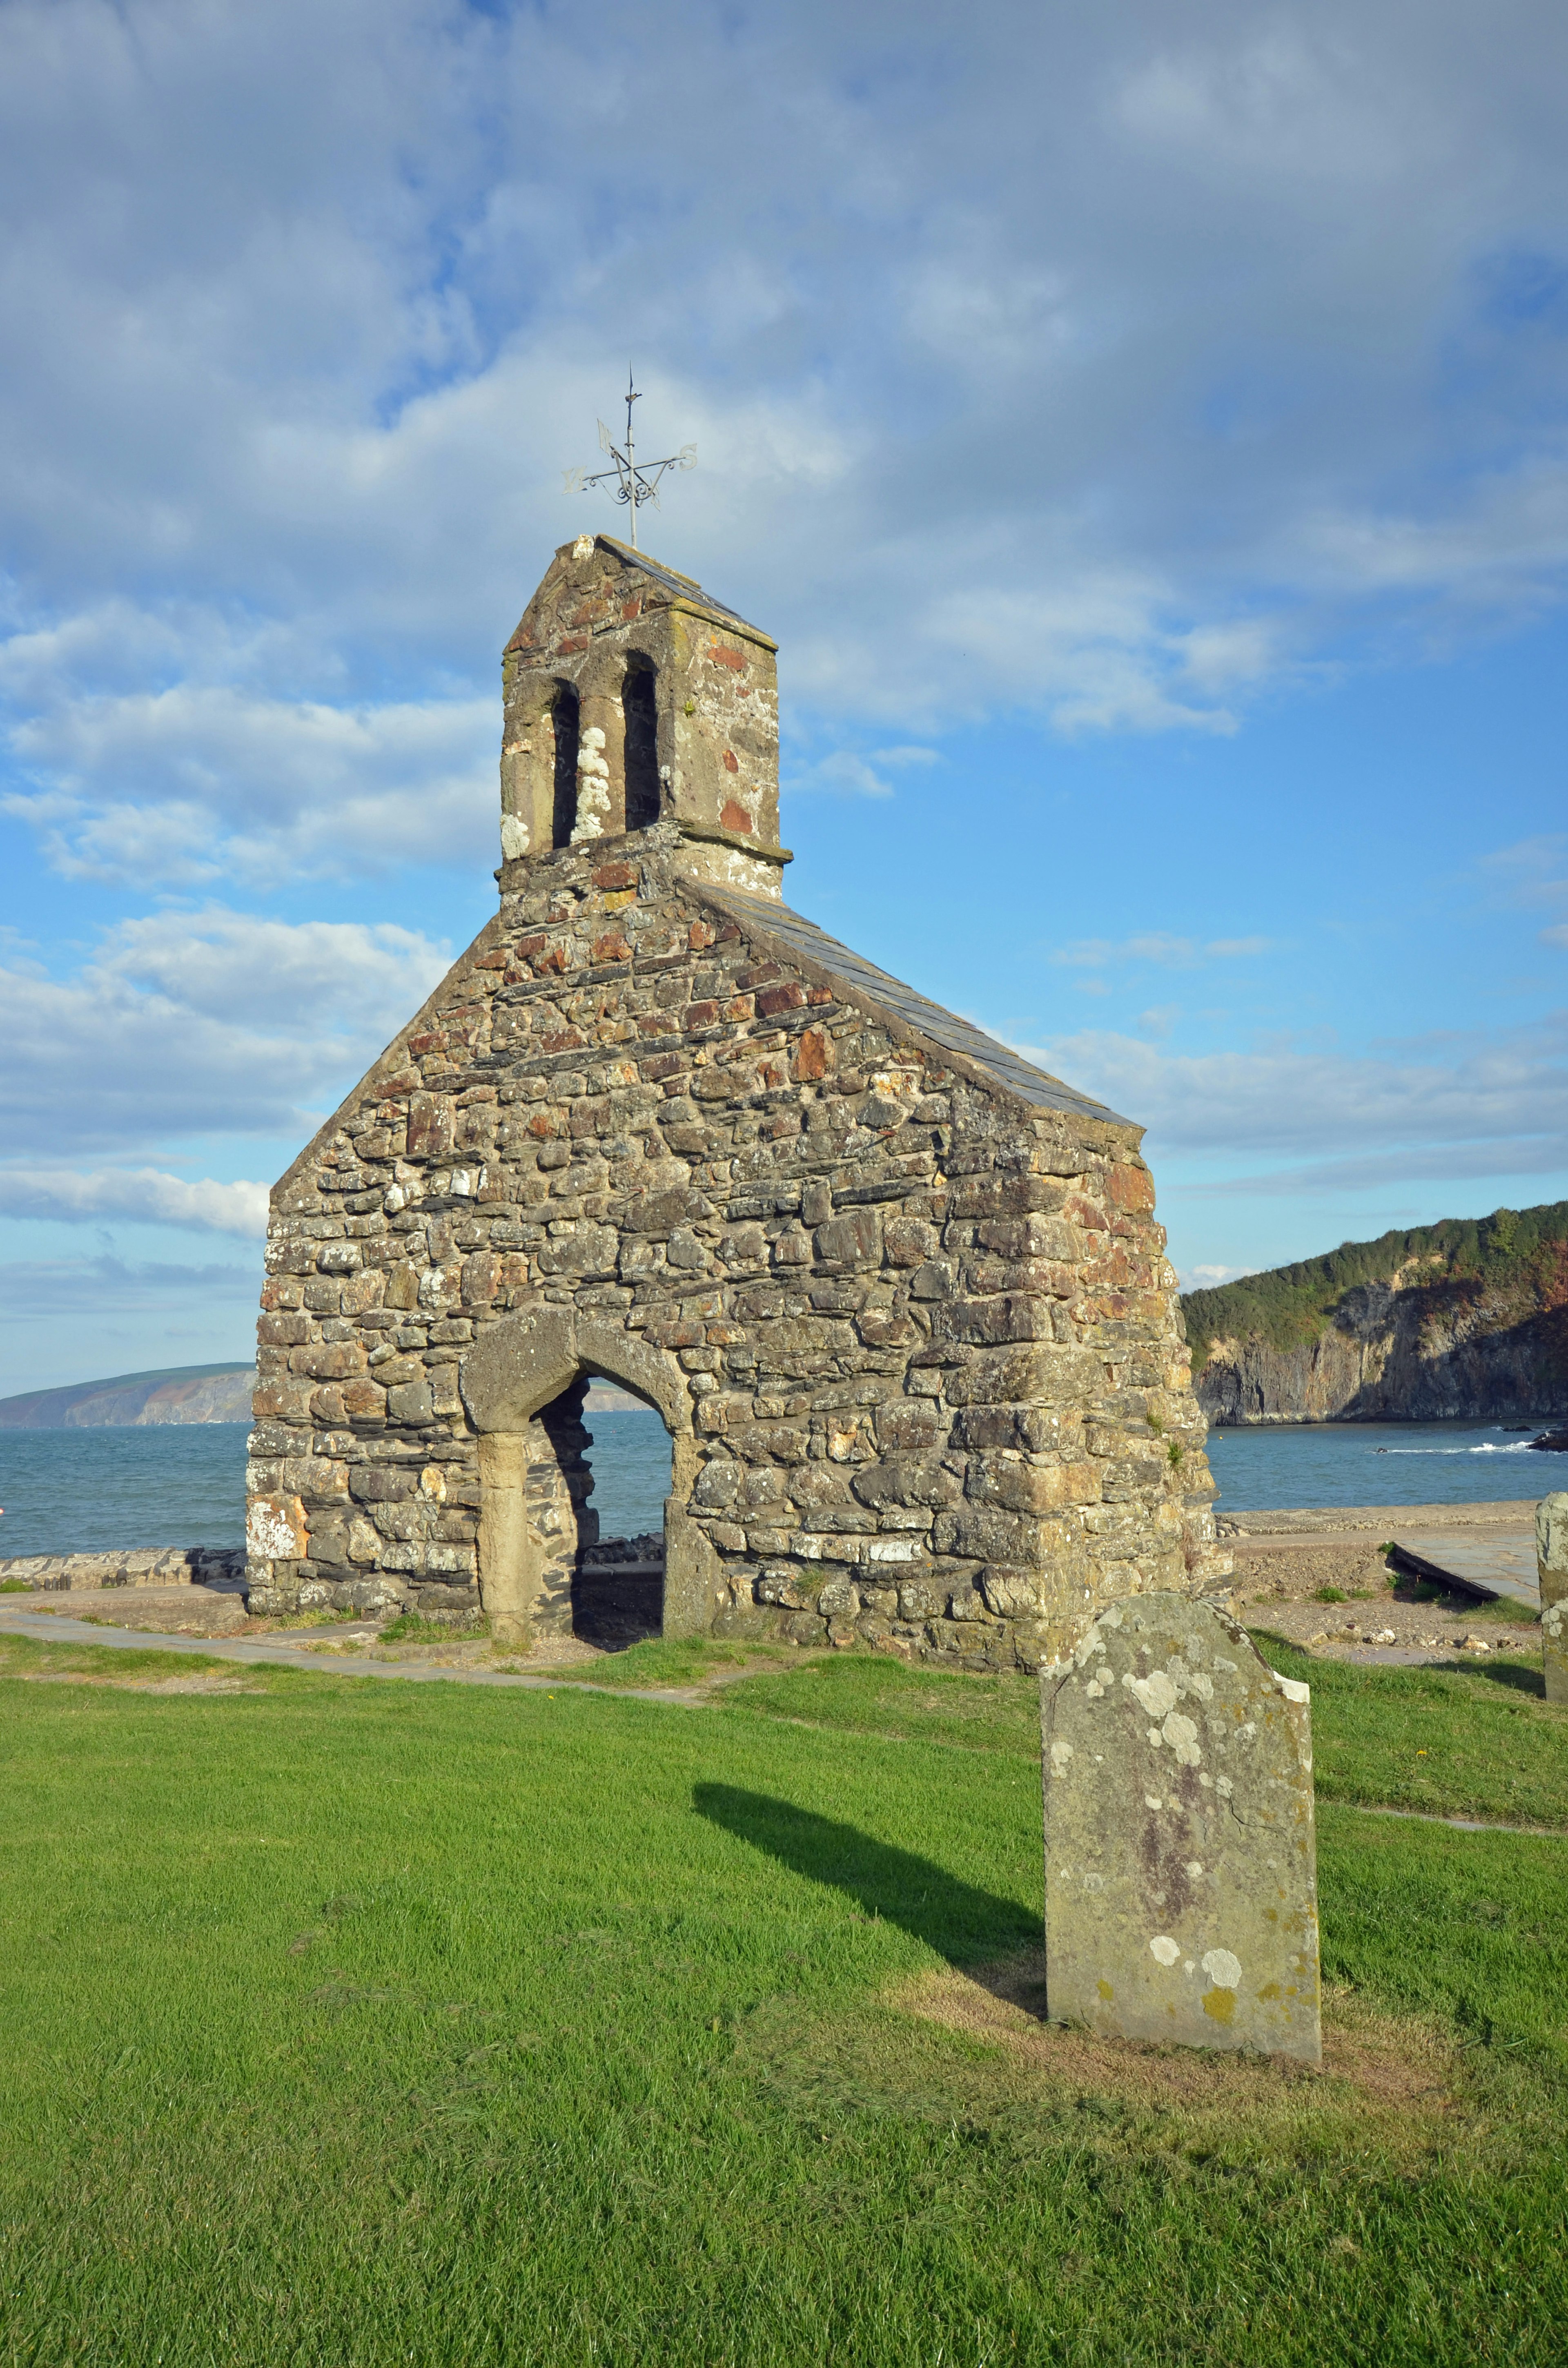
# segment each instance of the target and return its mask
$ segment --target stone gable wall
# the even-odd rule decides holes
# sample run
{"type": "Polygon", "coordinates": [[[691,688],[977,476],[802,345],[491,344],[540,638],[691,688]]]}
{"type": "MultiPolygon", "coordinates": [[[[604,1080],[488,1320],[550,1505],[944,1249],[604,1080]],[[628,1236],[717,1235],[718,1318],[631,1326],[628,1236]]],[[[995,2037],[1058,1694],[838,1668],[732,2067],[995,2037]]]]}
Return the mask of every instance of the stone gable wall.
{"type": "Polygon", "coordinates": [[[670,1588],[685,1626],[874,1645],[994,1667],[1053,1657],[1107,1600],[1144,1588],[1197,1589],[1218,1572],[1203,1431],[1137,1129],[1025,1106],[969,1064],[837,993],[829,976],[769,947],[706,898],[675,825],[507,867],[500,914],[273,1193],[252,1449],[249,1565],[256,1609],[403,1603],[450,1612],[476,1608],[483,1529],[477,1352],[552,1308],[570,1315],[581,1360],[658,1404],[676,1440],[670,1588]]]}

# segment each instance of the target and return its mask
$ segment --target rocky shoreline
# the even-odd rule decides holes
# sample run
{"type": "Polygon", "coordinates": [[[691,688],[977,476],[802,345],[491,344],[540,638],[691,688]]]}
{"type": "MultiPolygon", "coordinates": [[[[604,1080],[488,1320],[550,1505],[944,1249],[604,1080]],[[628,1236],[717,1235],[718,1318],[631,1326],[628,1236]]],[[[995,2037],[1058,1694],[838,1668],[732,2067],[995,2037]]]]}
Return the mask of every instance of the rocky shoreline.
{"type": "Polygon", "coordinates": [[[246,1557],[244,1548],[183,1547],[124,1550],[61,1555],[40,1555],[0,1560],[0,1592],[16,1592],[24,1588],[50,1593],[122,1588],[163,1589],[184,1585],[243,1588],[246,1557]]]}
{"type": "MultiPolygon", "coordinates": [[[[1235,1557],[1231,1603],[1244,1623],[1321,1656],[1358,1661],[1428,1662],[1540,1651],[1540,1624],[1515,1606],[1482,1602],[1458,1589],[1447,1593],[1391,1568],[1383,1549],[1395,1531],[1450,1531],[1469,1537],[1517,1531],[1533,1525],[1536,1498],[1511,1501],[1264,1509],[1222,1516],[1217,1527],[1235,1557]]],[[[110,1626],[190,1635],[272,1635],[290,1622],[249,1614],[243,1549],[186,1547],[0,1561],[0,1608],[43,1610],[110,1626]]],[[[652,1631],[648,1608],[635,1598],[660,1586],[659,1537],[606,1541],[591,1556],[607,1583],[602,1635],[593,1643],[557,1639],[555,1656],[592,1658],[652,1631]]],[[[496,1648],[483,1640],[452,1646],[452,1657],[486,1664],[496,1648]]],[[[385,1621],[369,1617],[354,1626],[354,1639],[373,1638],[385,1621]]]]}

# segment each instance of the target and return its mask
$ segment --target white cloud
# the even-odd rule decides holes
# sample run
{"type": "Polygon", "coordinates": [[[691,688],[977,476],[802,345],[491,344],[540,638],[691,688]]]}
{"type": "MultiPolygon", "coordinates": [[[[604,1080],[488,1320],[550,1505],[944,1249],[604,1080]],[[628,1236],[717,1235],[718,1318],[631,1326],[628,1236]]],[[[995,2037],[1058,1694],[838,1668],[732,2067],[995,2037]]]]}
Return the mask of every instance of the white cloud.
{"type": "MultiPolygon", "coordinates": [[[[65,867],[179,883],[472,856],[490,840],[495,657],[551,545],[618,513],[562,493],[557,469],[586,457],[629,348],[639,356],[649,437],[702,450],[647,540],[784,638],[794,700],[904,735],[1014,708],[1070,732],[1229,732],[1249,701],[1339,658],[1351,628],[1390,645],[1488,631],[1560,598],[1568,564],[1568,450],[1560,417],[1568,190],[1560,168],[1568,20],[1543,0],[1511,0],[1484,22],[1460,0],[1431,0],[1413,44],[1404,13],[1331,0],[1258,14],[1237,0],[1080,12],[980,11],[956,48],[942,24],[879,1],[718,20],[701,0],[573,12],[239,0],[10,0],[0,27],[0,518],[11,569],[0,677],[10,697],[23,815],[65,867]]],[[[880,794],[891,751],[837,787],[880,794]]]]}
{"type": "Polygon", "coordinates": [[[262,1182],[185,1178],[150,1167],[101,1169],[86,1172],[43,1167],[0,1166],[0,1214],[16,1217],[83,1222],[119,1219],[158,1224],[245,1237],[266,1237],[269,1187],[262,1182]]]}
{"type": "Polygon", "coordinates": [[[1180,1270],[1178,1280],[1183,1292],[1214,1288],[1228,1281],[1240,1279],[1256,1270],[1251,1268],[1200,1263],[1180,1270]]]}
{"type": "Polygon", "coordinates": [[[227,686],[182,684],[163,691],[73,700],[66,696],[15,728],[12,746],[20,762],[49,788],[0,800],[6,811],[35,822],[61,871],[117,881],[202,884],[222,874],[269,883],[304,869],[343,876],[419,860],[437,848],[447,860],[481,863],[494,836],[496,713],[494,700],[471,699],[394,703],[349,711],[323,704],[261,699],[227,686]]]}
{"type": "Polygon", "coordinates": [[[1054,951],[1050,959],[1056,964],[1089,970],[1142,963],[1174,969],[1195,969],[1207,960],[1249,959],[1268,951],[1273,941],[1262,936],[1211,939],[1202,944],[1192,939],[1164,932],[1145,932],[1118,942],[1105,939],[1084,939],[1054,951]]]}
{"type": "Polygon", "coordinates": [[[1525,1137],[1480,1137],[1474,1141],[1402,1145],[1384,1153],[1249,1174],[1205,1183],[1185,1182],[1180,1189],[1185,1200],[1262,1201],[1374,1193],[1426,1183],[1451,1184],[1492,1178],[1494,1190],[1501,1190],[1506,1180],[1568,1176],[1568,1135],[1560,1133],[1525,1137]]]}
{"type": "Polygon", "coordinates": [[[446,951],[415,933],[388,926],[316,922],[293,925],[213,908],[130,920],[107,932],[96,954],[72,977],[52,979],[29,963],[0,967],[0,1094],[8,1112],[6,1151],[15,1161],[109,1151],[123,1158],[180,1135],[277,1134],[296,1140],[309,1132],[311,1106],[335,1099],[413,1014],[447,967],[446,951]]]}
{"type": "MultiPolygon", "coordinates": [[[[1080,1031],[1024,1053],[1147,1128],[1152,1154],[1230,1161],[1244,1154],[1292,1161],[1290,1190],[1318,1174],[1346,1180],[1325,1164],[1335,1156],[1372,1163],[1381,1175],[1543,1172],[1568,1166],[1568,1012],[1534,1027],[1423,1040],[1361,1055],[1282,1046],[1261,1051],[1185,1054],[1113,1031],[1080,1031]]],[[[1253,1177],[1233,1189],[1268,1190],[1267,1178],[1253,1177]]]]}
{"type": "MultiPolygon", "coordinates": [[[[251,1328],[244,1311],[254,1307],[260,1287],[261,1265],[197,1265],[170,1262],[130,1263],[107,1253],[91,1258],[20,1261],[0,1266],[0,1325],[43,1325],[46,1338],[59,1326],[90,1340],[122,1317],[135,1319],[134,1341],[179,1337],[185,1327],[204,1322],[216,1303],[225,1303],[225,1321],[232,1335],[244,1341],[251,1328]]],[[[3,1395],[28,1385],[14,1370],[3,1395]]],[[[90,1373],[93,1358],[84,1360],[90,1373]]]]}
{"type": "Polygon", "coordinates": [[[883,799],[893,796],[893,791],[867,758],[850,751],[838,750],[812,764],[786,771],[783,786],[790,794],[818,791],[842,795],[859,795],[883,799]]]}

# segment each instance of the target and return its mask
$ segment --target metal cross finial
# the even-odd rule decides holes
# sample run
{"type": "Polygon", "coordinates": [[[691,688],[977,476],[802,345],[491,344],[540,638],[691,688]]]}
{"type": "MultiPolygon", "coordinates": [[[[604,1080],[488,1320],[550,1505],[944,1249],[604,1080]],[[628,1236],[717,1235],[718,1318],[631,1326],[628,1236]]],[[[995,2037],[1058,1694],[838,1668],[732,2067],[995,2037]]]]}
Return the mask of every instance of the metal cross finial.
{"type": "Polygon", "coordinates": [[[627,421],[624,450],[615,445],[611,433],[601,419],[598,424],[599,449],[611,456],[612,467],[588,475],[580,468],[563,472],[565,492],[575,493],[615,478],[617,486],[613,497],[630,508],[631,547],[637,549],[637,514],[640,505],[651,500],[659,507],[658,485],[665,472],[674,466],[687,471],[697,465],[696,443],[685,444],[676,455],[639,467],[635,461],[631,406],[642,397],[632,383],[632,374],[630,370],[626,399],[627,421]]]}

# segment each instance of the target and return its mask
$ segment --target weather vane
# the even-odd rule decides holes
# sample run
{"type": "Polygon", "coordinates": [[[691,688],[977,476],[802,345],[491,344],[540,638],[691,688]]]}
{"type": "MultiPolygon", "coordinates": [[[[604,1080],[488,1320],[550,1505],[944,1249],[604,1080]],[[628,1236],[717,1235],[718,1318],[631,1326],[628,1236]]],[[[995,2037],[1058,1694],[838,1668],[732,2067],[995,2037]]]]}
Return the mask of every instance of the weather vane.
{"type": "Polygon", "coordinates": [[[635,461],[631,407],[641,397],[633,383],[630,370],[626,399],[627,417],[624,450],[618,446],[602,419],[597,423],[600,450],[611,456],[612,467],[588,475],[580,468],[563,471],[565,492],[581,492],[614,478],[617,484],[613,497],[630,508],[631,547],[637,549],[637,515],[639,507],[649,500],[661,508],[657,488],[664,474],[672,468],[689,470],[697,465],[696,443],[685,444],[676,454],[654,463],[638,465],[635,461]]]}

